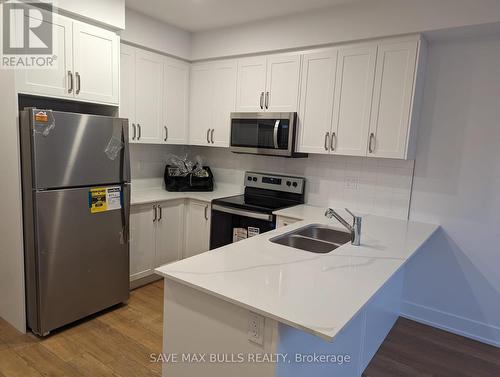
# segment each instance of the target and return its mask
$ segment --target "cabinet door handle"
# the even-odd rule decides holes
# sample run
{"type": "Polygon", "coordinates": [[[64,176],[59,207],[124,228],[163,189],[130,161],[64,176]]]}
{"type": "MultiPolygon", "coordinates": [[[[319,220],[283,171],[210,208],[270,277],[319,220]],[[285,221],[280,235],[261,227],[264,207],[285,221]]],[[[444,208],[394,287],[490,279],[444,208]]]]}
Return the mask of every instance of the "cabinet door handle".
{"type": "Polygon", "coordinates": [[[208,205],[206,205],[204,209],[204,214],[205,220],[209,221],[208,220],[208,205]]]}
{"type": "Polygon", "coordinates": [[[264,108],[263,101],[264,96],[264,92],[261,92],[260,99],[260,108],[262,109],[264,108]]]}
{"type": "Polygon", "coordinates": [[[336,134],[335,132],[332,132],[331,137],[331,142],[330,147],[331,151],[335,151],[337,143],[337,139],[336,134]]]}
{"type": "Polygon", "coordinates": [[[211,143],[214,144],[214,133],[215,129],[212,129],[211,132],[211,137],[210,135],[211,143]]]}
{"type": "Polygon", "coordinates": [[[138,140],[142,139],[141,138],[141,136],[142,132],[141,127],[139,123],[137,123],[138,133],[137,141],[138,140]]]}
{"type": "Polygon", "coordinates": [[[265,108],[268,109],[269,107],[269,99],[270,93],[268,92],[266,92],[265,99],[265,108]]]}
{"type": "Polygon", "coordinates": [[[158,222],[162,220],[162,209],[161,205],[158,205],[157,207],[159,211],[159,216],[157,222],[158,220],[158,222]]]}
{"type": "Polygon", "coordinates": [[[207,141],[207,143],[210,143],[210,138],[209,140],[210,133],[210,129],[211,128],[207,129],[206,137],[207,141]]]}
{"type": "Polygon", "coordinates": [[[68,74],[68,85],[69,83],[68,93],[72,93],[72,92],[74,88],[74,82],[72,70],[71,72],[69,69],[68,74]]]}
{"type": "Polygon", "coordinates": [[[324,148],[327,152],[328,151],[329,145],[329,132],[326,132],[324,142],[324,148]]]}
{"type": "Polygon", "coordinates": [[[165,132],[165,136],[164,141],[166,142],[168,138],[168,130],[167,126],[164,126],[165,132]]]}
{"type": "Polygon", "coordinates": [[[137,135],[137,132],[136,125],[133,123],[132,122],[133,134],[132,140],[135,140],[137,135]]]}
{"type": "Polygon", "coordinates": [[[79,73],[77,72],[75,72],[76,80],[76,89],[75,93],[78,94],[80,93],[81,89],[81,77],[79,73]]]}
{"type": "Polygon", "coordinates": [[[157,220],[157,207],[155,204],[153,207],[154,213],[153,223],[154,222],[158,221],[157,220]]]}
{"type": "Polygon", "coordinates": [[[370,133],[369,146],[369,153],[374,153],[374,150],[373,143],[375,140],[375,135],[374,133],[370,133]]]}

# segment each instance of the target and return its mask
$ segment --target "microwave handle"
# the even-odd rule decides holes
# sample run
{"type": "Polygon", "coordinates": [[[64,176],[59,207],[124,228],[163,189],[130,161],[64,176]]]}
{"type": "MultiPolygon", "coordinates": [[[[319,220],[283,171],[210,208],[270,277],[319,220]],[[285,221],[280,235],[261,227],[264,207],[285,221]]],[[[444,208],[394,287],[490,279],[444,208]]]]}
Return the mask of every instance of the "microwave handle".
{"type": "Polygon", "coordinates": [[[279,149],[278,142],[278,132],[280,120],[276,120],[275,123],[274,127],[273,136],[274,147],[275,149],[279,149]]]}

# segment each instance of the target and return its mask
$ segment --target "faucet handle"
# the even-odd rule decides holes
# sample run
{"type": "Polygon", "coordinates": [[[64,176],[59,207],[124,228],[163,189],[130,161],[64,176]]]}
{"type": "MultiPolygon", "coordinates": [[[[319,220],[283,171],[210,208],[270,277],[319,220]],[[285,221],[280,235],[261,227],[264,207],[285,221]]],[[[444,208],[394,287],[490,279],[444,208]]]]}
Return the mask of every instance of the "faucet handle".
{"type": "Polygon", "coordinates": [[[357,216],[353,213],[347,208],[345,208],[345,211],[353,217],[355,223],[357,221],[362,217],[358,216],[357,216]]]}

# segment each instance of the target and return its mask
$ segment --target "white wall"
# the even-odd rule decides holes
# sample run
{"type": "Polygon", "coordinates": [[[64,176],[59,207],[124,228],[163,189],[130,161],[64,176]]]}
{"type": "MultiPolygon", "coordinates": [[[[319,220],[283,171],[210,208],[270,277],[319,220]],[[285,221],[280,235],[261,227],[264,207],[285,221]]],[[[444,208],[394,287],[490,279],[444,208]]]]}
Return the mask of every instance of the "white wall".
{"type": "Polygon", "coordinates": [[[195,60],[234,55],[335,43],[393,35],[419,32],[495,22],[500,22],[500,2],[496,0],[374,0],[349,3],[307,13],[272,19],[220,29],[193,33],[191,57],[195,60]]]}
{"type": "Polygon", "coordinates": [[[0,316],[21,331],[25,331],[26,322],[25,311],[24,266],[22,215],[21,180],[20,175],[20,159],[18,121],[17,102],[14,87],[14,71],[0,69],[0,86],[4,92],[0,104],[0,112],[2,116],[0,123],[2,137],[0,139],[0,212],[2,216],[0,223],[0,316]]]}
{"type": "MultiPolygon", "coordinates": [[[[137,180],[153,179],[163,177],[164,167],[169,154],[183,155],[187,153],[192,157],[200,155],[206,164],[212,168],[216,184],[243,185],[245,171],[261,171],[302,176],[306,177],[306,202],[312,205],[325,206],[329,205],[341,207],[346,206],[353,210],[399,218],[407,218],[410,198],[413,169],[413,162],[387,159],[373,159],[353,157],[311,155],[306,159],[289,159],[276,157],[233,154],[226,148],[132,145],[130,149],[132,178],[135,182],[134,187],[141,185],[137,180]]],[[[157,179],[157,184],[162,183],[157,179]]]]}
{"type": "Polygon", "coordinates": [[[160,145],[136,144],[130,144],[131,177],[133,180],[163,178],[164,171],[167,159],[170,154],[183,155],[188,152],[188,147],[174,145],[170,146],[160,145]]]}
{"type": "Polygon", "coordinates": [[[191,59],[191,33],[151,18],[127,8],[126,11],[126,28],[121,33],[121,40],[128,42],[164,53],[187,60],[191,59]]]}
{"type": "Polygon", "coordinates": [[[54,5],[63,10],[71,13],[80,17],[87,18],[98,22],[117,29],[125,29],[125,0],[87,0],[83,1],[67,0],[55,0],[52,1],[54,5]]]}
{"type": "Polygon", "coordinates": [[[500,36],[486,38],[434,43],[430,45],[416,162],[413,195],[410,215],[411,219],[442,224],[443,230],[407,268],[407,282],[404,295],[406,300],[405,311],[408,316],[500,346],[500,131],[500,36]]]}

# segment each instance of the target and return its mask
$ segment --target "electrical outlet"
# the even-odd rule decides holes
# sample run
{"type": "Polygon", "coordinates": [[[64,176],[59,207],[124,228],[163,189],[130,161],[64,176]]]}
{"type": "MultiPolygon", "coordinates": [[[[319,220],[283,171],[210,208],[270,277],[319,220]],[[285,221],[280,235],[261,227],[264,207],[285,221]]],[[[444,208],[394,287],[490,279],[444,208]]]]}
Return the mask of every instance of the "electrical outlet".
{"type": "Polygon", "coordinates": [[[344,188],[349,189],[356,190],[358,189],[359,179],[360,178],[356,177],[351,176],[349,177],[345,177],[344,184],[344,188]]]}
{"type": "Polygon", "coordinates": [[[260,345],[263,345],[263,341],[264,325],[265,318],[262,316],[252,312],[249,312],[248,323],[248,340],[260,345]]]}

